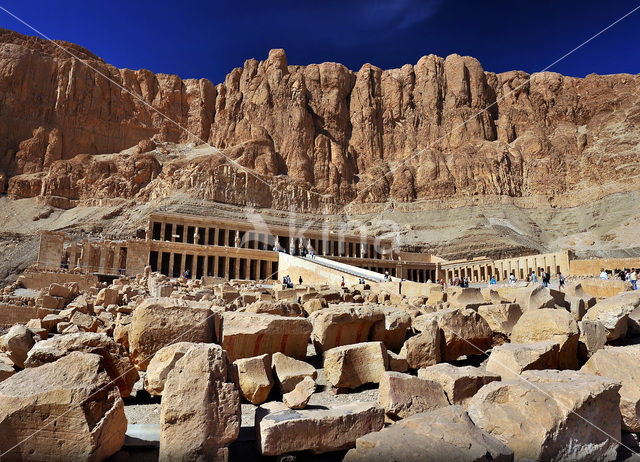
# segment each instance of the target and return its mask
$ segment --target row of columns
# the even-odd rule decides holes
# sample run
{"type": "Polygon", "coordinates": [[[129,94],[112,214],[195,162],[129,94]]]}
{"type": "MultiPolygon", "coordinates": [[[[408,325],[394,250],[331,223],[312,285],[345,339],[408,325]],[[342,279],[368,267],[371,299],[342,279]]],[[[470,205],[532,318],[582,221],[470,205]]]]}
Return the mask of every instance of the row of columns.
{"type": "Polygon", "coordinates": [[[508,280],[512,274],[518,279],[526,279],[534,271],[539,278],[543,270],[551,274],[559,272],[559,268],[556,263],[557,261],[555,256],[543,257],[534,257],[531,265],[530,258],[512,259],[496,262],[492,264],[484,264],[461,266],[456,268],[446,269],[447,281],[456,277],[462,278],[466,278],[471,282],[487,282],[494,276],[497,281],[508,280]]]}

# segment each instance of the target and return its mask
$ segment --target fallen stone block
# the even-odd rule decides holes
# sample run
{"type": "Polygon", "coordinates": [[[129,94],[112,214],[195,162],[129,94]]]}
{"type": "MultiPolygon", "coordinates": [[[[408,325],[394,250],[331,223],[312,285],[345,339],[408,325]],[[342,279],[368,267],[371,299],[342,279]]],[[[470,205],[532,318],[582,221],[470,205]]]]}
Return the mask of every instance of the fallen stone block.
{"type": "Polygon", "coordinates": [[[447,363],[442,363],[418,370],[418,378],[425,379],[439,383],[442,387],[450,403],[463,406],[476,394],[478,390],[488,383],[501,380],[500,375],[485,371],[479,368],[471,366],[457,367],[447,363]]]}
{"type": "Polygon", "coordinates": [[[265,402],[274,384],[271,356],[266,354],[254,357],[237,359],[234,363],[238,372],[238,380],[241,393],[244,398],[253,404],[258,405],[265,402]]]}
{"type": "Polygon", "coordinates": [[[620,409],[622,417],[622,428],[626,431],[635,433],[640,432],[640,345],[619,347],[609,347],[596,351],[582,367],[581,371],[604,377],[621,383],[620,393],[620,409]]]}
{"type": "Polygon", "coordinates": [[[195,344],[190,342],[179,342],[161,348],[153,357],[150,361],[146,370],[144,385],[145,390],[153,396],[161,396],[163,392],[166,380],[170,372],[175,366],[178,360],[183,357],[186,352],[195,344]]]}
{"type": "Polygon", "coordinates": [[[388,360],[386,348],[382,342],[367,342],[333,348],[325,352],[324,359],[324,370],[326,379],[332,386],[340,388],[356,388],[367,383],[379,383],[381,375],[387,370],[388,360]]]}
{"type": "Polygon", "coordinates": [[[277,315],[261,315],[252,313],[232,312],[225,312],[222,318],[222,339],[221,343],[232,361],[238,359],[279,352],[295,358],[302,359],[306,357],[307,347],[312,329],[311,323],[306,318],[275,316],[277,315]]]}
{"type": "Polygon", "coordinates": [[[32,332],[27,327],[18,324],[12,327],[11,328],[4,337],[3,349],[16,366],[20,368],[25,368],[24,363],[27,357],[29,350],[34,346],[35,342],[32,332]]]}
{"type": "Polygon", "coordinates": [[[585,301],[581,298],[568,295],[565,298],[570,313],[572,314],[576,321],[580,321],[586,313],[587,305],[586,307],[585,301]]]}
{"type": "Polygon", "coordinates": [[[607,339],[607,330],[601,322],[597,321],[579,321],[578,325],[580,332],[578,350],[579,356],[583,363],[596,352],[605,346],[607,339]]]}
{"type": "Polygon", "coordinates": [[[525,312],[514,326],[511,337],[513,343],[533,343],[541,341],[552,341],[559,344],[559,369],[577,369],[577,351],[580,332],[576,321],[572,315],[564,309],[540,309],[525,312]]]}
{"type": "Polygon", "coordinates": [[[308,300],[303,303],[303,309],[305,313],[309,316],[316,311],[320,311],[328,307],[328,304],[325,298],[316,297],[308,300]]]}
{"type": "Polygon", "coordinates": [[[500,304],[483,305],[478,307],[478,313],[488,324],[491,330],[495,333],[499,333],[504,335],[510,338],[513,328],[522,315],[522,311],[519,305],[514,303],[502,303],[500,304]]]}
{"type": "Polygon", "coordinates": [[[355,305],[341,306],[337,305],[314,313],[310,317],[313,324],[312,340],[317,353],[321,353],[335,347],[357,343],[368,340],[369,332],[375,322],[384,320],[384,314],[379,310],[365,306],[355,305]]]}
{"type": "Polygon", "coordinates": [[[403,346],[401,350],[400,355],[406,358],[409,366],[414,369],[418,369],[432,365],[441,361],[441,345],[443,341],[443,334],[435,319],[430,319],[428,323],[424,323],[422,332],[408,339],[403,346]]]}
{"type": "Polygon", "coordinates": [[[209,343],[215,340],[214,329],[219,320],[219,313],[210,310],[197,302],[190,302],[169,298],[147,298],[134,310],[129,330],[129,347],[131,359],[139,370],[146,370],[150,360],[161,348],[176,342],[209,343]]]}
{"type": "Polygon", "coordinates": [[[402,356],[391,351],[387,351],[388,355],[388,370],[403,373],[408,371],[409,367],[408,363],[406,358],[402,356]]]}
{"type": "Polygon", "coordinates": [[[628,316],[640,305],[640,300],[635,292],[630,292],[620,294],[600,301],[590,308],[582,319],[586,321],[598,321],[602,323],[607,330],[607,340],[610,341],[622,338],[627,334],[628,324],[628,316]]]}
{"type": "Polygon", "coordinates": [[[37,368],[27,368],[0,383],[0,451],[7,460],[98,461],[103,460],[120,450],[124,442],[127,423],[124,411],[124,405],[117,388],[111,385],[111,378],[102,367],[101,356],[77,352],[72,353],[52,363],[45,364],[37,368]]]}
{"type": "Polygon", "coordinates": [[[14,363],[5,352],[0,352],[0,382],[10,377],[15,374],[14,363]]]}
{"type": "Polygon", "coordinates": [[[480,306],[488,303],[483,296],[481,290],[478,288],[462,288],[451,295],[447,300],[452,308],[467,309],[477,310],[480,306]]]}
{"type": "Polygon", "coordinates": [[[283,405],[258,408],[255,421],[257,442],[260,453],[264,456],[275,456],[294,452],[310,450],[314,453],[323,453],[348,449],[354,446],[357,439],[368,433],[380,430],[384,423],[384,410],[374,403],[353,403],[329,409],[318,408],[314,409],[294,410],[288,409],[283,405]]]}
{"type": "Polygon", "coordinates": [[[509,343],[494,347],[489,357],[486,367],[487,372],[501,376],[503,380],[511,379],[519,375],[524,371],[529,370],[558,369],[559,365],[559,345],[553,341],[543,341],[527,344],[509,343]]]}
{"type": "Polygon", "coordinates": [[[302,381],[298,383],[292,391],[283,395],[283,401],[286,406],[291,409],[301,409],[305,408],[309,400],[315,391],[316,389],[316,382],[310,377],[305,377],[302,381]]]}
{"type": "Polygon", "coordinates": [[[74,313],[70,320],[70,322],[76,325],[81,331],[88,332],[97,332],[100,325],[100,321],[95,317],[78,311],[74,313]]]}
{"type": "Polygon", "coordinates": [[[447,406],[449,402],[441,385],[437,382],[397,372],[383,372],[380,377],[380,382],[378,398],[378,404],[385,409],[385,415],[392,422],[419,413],[447,406]]]}
{"type": "Polygon", "coordinates": [[[579,281],[582,288],[587,294],[592,296],[599,300],[613,297],[623,292],[631,291],[632,287],[630,282],[623,281],[615,279],[604,280],[596,279],[589,280],[579,281]]]}
{"type": "Polygon", "coordinates": [[[107,306],[112,304],[119,305],[119,291],[114,288],[107,287],[100,290],[96,296],[95,305],[107,306]]]}
{"type": "Polygon", "coordinates": [[[567,284],[564,290],[566,295],[565,297],[573,297],[582,299],[585,305],[585,310],[591,308],[596,302],[596,298],[586,292],[582,286],[580,282],[576,283],[567,284]]]}
{"type": "Polygon", "coordinates": [[[371,327],[369,335],[369,341],[380,341],[384,343],[388,350],[399,351],[404,343],[406,339],[407,332],[411,325],[411,317],[407,312],[396,308],[385,307],[380,309],[384,316],[384,319],[376,322],[371,327]]]}
{"type": "Polygon", "coordinates": [[[486,461],[505,462],[513,462],[513,451],[504,444],[475,425],[464,410],[458,406],[448,406],[415,415],[400,421],[380,431],[370,433],[357,439],[355,448],[350,450],[342,461],[347,462],[387,462],[391,461],[406,462],[431,461],[482,462],[486,461]]]}
{"type": "Polygon", "coordinates": [[[615,460],[621,433],[618,389],[620,385],[614,381],[593,375],[575,371],[548,371],[527,371],[523,373],[524,380],[517,379],[491,383],[482,388],[469,402],[467,408],[470,417],[473,422],[513,450],[516,460],[562,461],[571,460],[615,460]]]}
{"type": "Polygon", "coordinates": [[[479,315],[476,311],[469,309],[448,309],[425,315],[426,316],[435,318],[441,331],[442,330],[444,339],[441,351],[443,361],[450,361],[455,360],[463,356],[470,356],[482,354],[491,346],[493,333],[486,320],[479,315]]]}
{"type": "Polygon", "coordinates": [[[25,368],[36,368],[48,363],[54,362],[74,352],[96,354],[103,358],[102,364],[106,371],[119,389],[122,397],[128,397],[139,377],[138,372],[132,364],[124,347],[104,334],[82,332],[65,335],[59,335],[47,340],[39,342],[31,349],[25,362],[25,368]]]}
{"type": "Polygon", "coordinates": [[[315,368],[306,362],[291,358],[281,353],[277,352],[272,355],[271,362],[281,393],[283,394],[291,392],[299,382],[301,382],[304,378],[309,377],[315,380],[317,377],[317,372],[315,368]]]}
{"type": "Polygon", "coordinates": [[[241,421],[241,409],[240,394],[236,386],[232,381],[232,366],[225,352],[218,344],[195,344],[176,363],[167,378],[163,392],[160,422],[161,427],[159,457],[159,461],[214,460],[221,450],[238,437],[241,421]]]}

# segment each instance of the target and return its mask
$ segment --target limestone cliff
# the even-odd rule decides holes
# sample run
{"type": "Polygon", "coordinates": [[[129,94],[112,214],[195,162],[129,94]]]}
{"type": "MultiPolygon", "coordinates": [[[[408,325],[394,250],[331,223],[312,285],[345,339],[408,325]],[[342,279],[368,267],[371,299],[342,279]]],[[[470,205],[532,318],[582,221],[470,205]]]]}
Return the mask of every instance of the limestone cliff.
{"type": "Polygon", "coordinates": [[[518,71],[496,74],[485,71],[475,58],[452,55],[445,58],[430,55],[400,69],[382,70],[367,63],[356,73],[335,62],[297,66],[288,65],[284,51],[273,49],[265,61],[247,60],[242,68],[233,69],[221,84],[140,70],[118,69],[77,45],[58,42],[94,69],[67,55],[52,43],[0,29],[0,180],[6,175],[8,192],[12,197],[57,196],[74,201],[110,197],[138,197],[147,201],[183,192],[194,198],[287,209],[291,202],[302,210],[326,209],[353,201],[366,202],[474,199],[474,204],[495,196],[521,199],[531,206],[539,204],[584,204],[614,192],[639,188],[640,75],[588,76],[582,80],[548,72],[531,75],[518,71]],[[211,151],[193,149],[200,154],[168,152],[162,142],[200,145],[204,139],[262,179],[235,169],[211,151]]]}

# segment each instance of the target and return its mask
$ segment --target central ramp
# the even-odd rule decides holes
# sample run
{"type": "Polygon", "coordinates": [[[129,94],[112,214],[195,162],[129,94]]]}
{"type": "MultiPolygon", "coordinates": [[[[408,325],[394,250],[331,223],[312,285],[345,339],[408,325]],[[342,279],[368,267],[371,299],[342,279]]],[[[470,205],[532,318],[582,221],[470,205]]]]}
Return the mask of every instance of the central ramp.
{"type": "Polygon", "coordinates": [[[279,253],[278,278],[280,281],[284,276],[289,275],[293,283],[297,284],[301,276],[304,284],[322,284],[339,285],[344,277],[345,284],[353,285],[358,283],[360,279],[364,279],[365,281],[379,283],[384,282],[384,274],[378,273],[355,266],[335,261],[321,257],[305,257],[293,256],[283,253],[279,253]]]}

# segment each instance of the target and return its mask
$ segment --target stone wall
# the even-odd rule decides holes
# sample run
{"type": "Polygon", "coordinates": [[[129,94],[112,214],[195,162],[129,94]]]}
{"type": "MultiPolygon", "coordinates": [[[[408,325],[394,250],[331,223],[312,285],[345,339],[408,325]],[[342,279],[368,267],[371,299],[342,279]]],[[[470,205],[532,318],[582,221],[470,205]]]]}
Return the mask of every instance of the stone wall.
{"type": "Polygon", "coordinates": [[[599,275],[602,269],[613,271],[617,269],[623,270],[633,268],[640,268],[640,258],[613,258],[609,259],[598,259],[574,260],[570,261],[571,275],[582,276],[599,275]]]}

